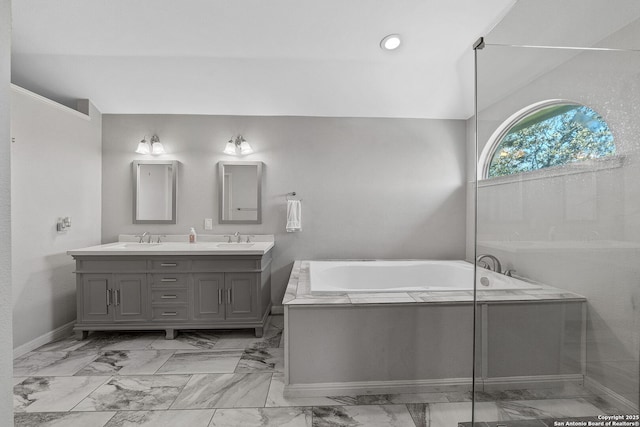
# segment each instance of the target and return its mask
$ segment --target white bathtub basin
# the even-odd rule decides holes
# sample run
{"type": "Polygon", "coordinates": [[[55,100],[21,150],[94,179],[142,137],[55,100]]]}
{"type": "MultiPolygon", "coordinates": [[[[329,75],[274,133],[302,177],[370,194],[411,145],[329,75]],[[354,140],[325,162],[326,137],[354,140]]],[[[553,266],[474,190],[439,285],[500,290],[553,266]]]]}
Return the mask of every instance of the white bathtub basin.
{"type": "MultiPolygon", "coordinates": [[[[472,291],[474,280],[473,265],[464,261],[444,261],[419,260],[415,261],[309,261],[311,289],[313,294],[398,292],[447,291],[472,291]]],[[[477,290],[501,290],[540,289],[540,286],[482,269],[478,269],[477,282],[477,290]]]]}

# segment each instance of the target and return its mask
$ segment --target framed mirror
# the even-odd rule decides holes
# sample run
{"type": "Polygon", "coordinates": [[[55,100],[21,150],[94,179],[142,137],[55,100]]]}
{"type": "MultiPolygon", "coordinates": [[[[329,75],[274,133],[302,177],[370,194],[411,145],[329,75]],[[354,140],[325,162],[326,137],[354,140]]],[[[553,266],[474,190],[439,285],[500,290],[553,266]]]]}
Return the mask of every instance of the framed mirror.
{"type": "Polygon", "coordinates": [[[219,224],[260,224],[262,220],[262,184],[263,162],[218,162],[218,188],[219,224]]]}
{"type": "Polygon", "coordinates": [[[177,176],[178,162],[166,160],[142,160],[133,162],[133,224],[176,224],[177,198],[177,176]]]}

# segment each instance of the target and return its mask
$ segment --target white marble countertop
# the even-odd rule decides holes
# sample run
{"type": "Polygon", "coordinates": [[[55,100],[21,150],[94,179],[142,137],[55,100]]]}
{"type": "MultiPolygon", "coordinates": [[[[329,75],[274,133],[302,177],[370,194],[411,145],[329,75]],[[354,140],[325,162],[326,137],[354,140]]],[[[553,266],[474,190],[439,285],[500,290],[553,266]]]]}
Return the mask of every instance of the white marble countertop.
{"type": "Polygon", "coordinates": [[[228,238],[221,235],[208,235],[198,236],[198,243],[188,243],[188,236],[184,235],[162,236],[162,243],[139,243],[139,238],[127,235],[121,235],[118,242],[76,249],[67,251],[67,255],[81,256],[145,255],[149,256],[176,255],[263,255],[273,248],[275,243],[273,235],[263,235],[251,237],[251,243],[246,243],[246,235],[243,235],[242,242],[238,244],[237,239],[233,238],[234,242],[228,243],[228,238]]]}
{"type": "MultiPolygon", "coordinates": [[[[329,295],[316,295],[311,292],[308,260],[295,260],[283,301],[283,305],[289,306],[304,305],[349,305],[372,304],[473,304],[473,291],[463,290],[440,291],[400,292],[361,293],[337,293],[329,295]]],[[[477,290],[476,295],[478,304],[489,303],[512,303],[525,302],[560,301],[567,302],[574,301],[583,302],[587,300],[584,296],[543,284],[536,289],[508,290],[477,290]]]]}

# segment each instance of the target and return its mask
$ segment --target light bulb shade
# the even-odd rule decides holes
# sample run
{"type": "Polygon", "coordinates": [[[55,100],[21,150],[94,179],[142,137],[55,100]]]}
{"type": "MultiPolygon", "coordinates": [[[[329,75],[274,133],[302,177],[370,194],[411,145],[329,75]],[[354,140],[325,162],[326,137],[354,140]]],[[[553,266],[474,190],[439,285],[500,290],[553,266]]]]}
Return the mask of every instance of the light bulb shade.
{"type": "Polygon", "coordinates": [[[244,140],[243,139],[240,145],[240,153],[241,155],[245,155],[253,153],[253,150],[249,143],[244,140]]]}
{"type": "Polygon", "coordinates": [[[149,143],[145,140],[147,139],[143,139],[143,140],[139,142],[137,148],[134,152],[141,154],[149,154],[150,152],[150,148],[149,143]]]}
{"type": "Polygon", "coordinates": [[[231,155],[236,155],[236,147],[235,143],[231,140],[229,140],[226,144],[225,148],[223,152],[226,154],[231,155]]]}
{"type": "Polygon", "coordinates": [[[152,146],[151,154],[155,155],[164,154],[165,154],[165,151],[163,145],[159,142],[154,142],[153,141],[152,146]]]}

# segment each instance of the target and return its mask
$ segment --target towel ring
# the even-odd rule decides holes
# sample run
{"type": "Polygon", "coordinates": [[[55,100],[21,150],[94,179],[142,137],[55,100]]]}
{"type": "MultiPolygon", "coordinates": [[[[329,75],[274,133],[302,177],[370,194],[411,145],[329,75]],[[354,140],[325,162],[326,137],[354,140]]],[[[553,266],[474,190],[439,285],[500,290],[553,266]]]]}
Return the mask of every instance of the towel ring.
{"type": "Polygon", "coordinates": [[[297,193],[294,191],[295,192],[290,192],[286,194],[286,199],[289,200],[298,200],[302,201],[302,199],[296,199],[295,197],[297,193]]]}

